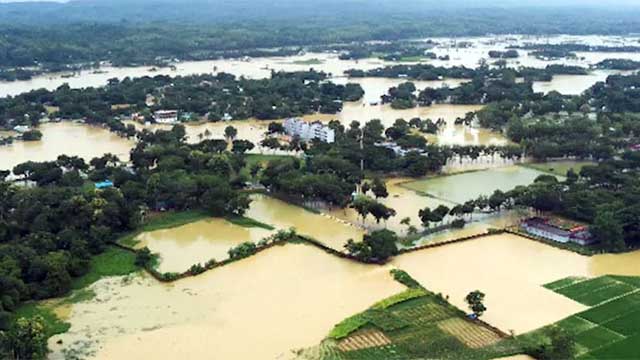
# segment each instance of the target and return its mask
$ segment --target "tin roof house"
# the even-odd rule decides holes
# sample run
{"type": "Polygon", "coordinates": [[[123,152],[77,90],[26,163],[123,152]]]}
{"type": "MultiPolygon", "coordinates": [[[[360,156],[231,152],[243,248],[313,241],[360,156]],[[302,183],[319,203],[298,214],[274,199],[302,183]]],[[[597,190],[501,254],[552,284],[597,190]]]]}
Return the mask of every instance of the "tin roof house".
{"type": "Polygon", "coordinates": [[[523,220],[521,223],[521,228],[529,234],[562,243],[572,242],[581,245],[588,245],[595,242],[587,226],[566,221],[562,221],[557,219],[552,219],[540,217],[533,217],[523,220]]]}

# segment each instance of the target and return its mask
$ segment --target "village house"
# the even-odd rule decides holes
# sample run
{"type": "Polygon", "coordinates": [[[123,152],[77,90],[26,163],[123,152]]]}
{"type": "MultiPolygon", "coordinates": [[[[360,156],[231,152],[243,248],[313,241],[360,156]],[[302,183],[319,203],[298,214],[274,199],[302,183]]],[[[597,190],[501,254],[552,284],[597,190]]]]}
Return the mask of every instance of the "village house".
{"type": "Polygon", "coordinates": [[[562,243],[566,243],[570,242],[585,246],[595,242],[587,226],[579,224],[563,221],[540,217],[533,217],[523,220],[521,223],[521,228],[529,234],[562,243]]]}

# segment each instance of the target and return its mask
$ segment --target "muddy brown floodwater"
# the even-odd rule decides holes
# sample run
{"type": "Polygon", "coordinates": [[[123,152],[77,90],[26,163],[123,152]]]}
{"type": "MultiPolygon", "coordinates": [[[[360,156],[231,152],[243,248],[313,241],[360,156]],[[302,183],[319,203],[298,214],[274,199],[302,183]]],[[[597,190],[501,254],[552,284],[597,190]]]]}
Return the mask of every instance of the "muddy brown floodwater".
{"type": "Polygon", "coordinates": [[[173,228],[144,233],[135,238],[138,242],[136,248],[148,247],[152,252],[160,255],[158,270],[162,272],[176,272],[180,273],[187,270],[191,265],[198,263],[203,264],[212,259],[219,261],[228,259],[228,250],[244,242],[256,243],[270,235],[271,231],[255,227],[251,228],[235,225],[223,219],[212,218],[173,228]]]}
{"type": "Polygon", "coordinates": [[[367,266],[340,259],[306,245],[287,245],[270,249],[258,255],[210,272],[169,285],[160,284],[146,276],[139,276],[127,282],[120,277],[102,280],[92,286],[97,295],[93,300],[73,305],[67,320],[73,325],[68,333],[53,337],[50,341],[52,359],[63,359],[66,353],[97,359],[283,359],[290,357],[292,349],[308,347],[319,343],[336,323],[384,298],[403,290],[403,286],[393,280],[389,274],[390,267],[367,266]]]}
{"type": "Polygon", "coordinates": [[[55,161],[59,155],[79,156],[88,161],[94,157],[101,156],[108,152],[114,154],[124,161],[128,161],[130,149],[134,146],[133,140],[128,140],[117,135],[104,128],[69,122],[51,123],[42,124],[38,129],[44,134],[41,141],[15,141],[12,145],[0,146],[0,169],[11,169],[16,165],[28,161],[55,161]]]}

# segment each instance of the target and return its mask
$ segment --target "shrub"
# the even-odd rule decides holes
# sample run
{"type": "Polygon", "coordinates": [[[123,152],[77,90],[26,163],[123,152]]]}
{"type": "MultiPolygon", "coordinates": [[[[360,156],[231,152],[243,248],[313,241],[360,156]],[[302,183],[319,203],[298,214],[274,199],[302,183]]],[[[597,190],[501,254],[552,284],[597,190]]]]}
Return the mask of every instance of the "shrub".
{"type": "Polygon", "coordinates": [[[459,229],[464,228],[464,227],[466,223],[464,219],[456,219],[451,222],[451,227],[455,229],[459,229]]]}
{"type": "Polygon", "coordinates": [[[192,275],[197,275],[203,273],[206,269],[199,263],[197,264],[192,265],[188,272],[192,275]]]}
{"type": "Polygon", "coordinates": [[[233,248],[228,251],[229,256],[232,260],[236,260],[248,257],[254,254],[258,250],[255,244],[251,242],[245,242],[233,248]]]}

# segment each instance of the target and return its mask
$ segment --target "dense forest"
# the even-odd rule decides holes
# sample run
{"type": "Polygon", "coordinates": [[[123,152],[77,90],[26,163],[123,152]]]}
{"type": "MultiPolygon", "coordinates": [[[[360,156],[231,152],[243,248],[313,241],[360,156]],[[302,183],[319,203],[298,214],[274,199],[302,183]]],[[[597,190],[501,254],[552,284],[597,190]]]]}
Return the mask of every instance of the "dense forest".
{"type": "Polygon", "coordinates": [[[364,2],[357,0],[344,1],[324,0],[320,2],[283,0],[277,1],[226,1],[200,0],[183,7],[174,1],[156,0],[120,1],[107,2],[89,1],[73,1],[65,4],[47,3],[0,4],[0,68],[43,66],[48,69],[60,69],[69,64],[109,61],[117,65],[130,65],[156,62],[158,58],[190,60],[240,55],[232,51],[241,50],[375,40],[392,40],[423,37],[481,35],[489,33],[516,34],[626,34],[639,27],[638,9],[547,7],[528,8],[520,6],[472,5],[462,2],[441,3],[408,0],[400,3],[382,0],[364,2]]]}
{"type": "Polygon", "coordinates": [[[115,116],[139,112],[152,122],[151,112],[160,109],[176,109],[196,119],[205,117],[212,121],[218,121],[224,118],[239,119],[255,118],[262,119],[276,119],[320,112],[334,114],[341,110],[343,102],[359,100],[365,94],[359,84],[336,85],[328,81],[326,74],[313,71],[292,73],[273,73],[270,79],[250,80],[223,73],[215,75],[198,75],[174,78],[167,76],[113,79],[105,86],[97,88],[74,89],[64,85],[52,91],[41,89],[15,96],[0,99],[0,127],[14,126],[19,124],[36,125],[41,118],[47,115],[46,106],[55,107],[55,112],[51,116],[67,119],[85,119],[88,123],[108,124],[113,130],[132,136],[132,128],[126,128],[118,121],[113,120],[115,116]],[[153,99],[148,105],[147,98],[153,99]]]}

